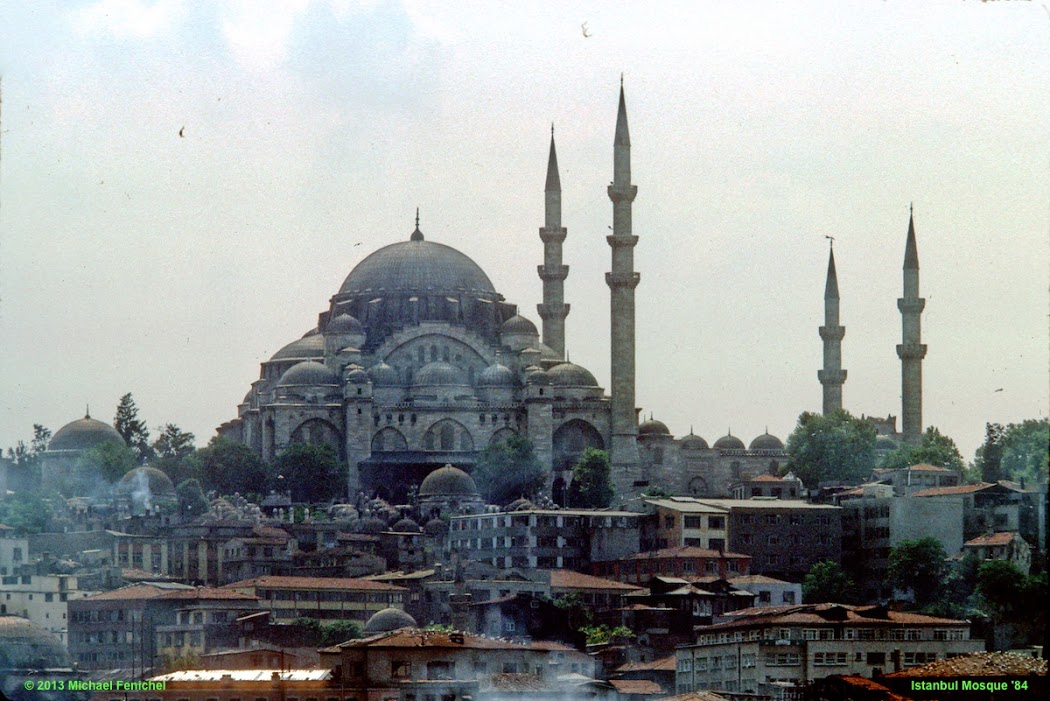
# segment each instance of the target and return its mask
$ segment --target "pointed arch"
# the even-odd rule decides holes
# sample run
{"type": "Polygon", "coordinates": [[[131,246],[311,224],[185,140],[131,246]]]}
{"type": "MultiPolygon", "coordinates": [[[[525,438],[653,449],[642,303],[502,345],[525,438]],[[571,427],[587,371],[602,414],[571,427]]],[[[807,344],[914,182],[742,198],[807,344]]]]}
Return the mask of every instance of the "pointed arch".
{"type": "Polygon", "coordinates": [[[491,446],[508,441],[509,439],[518,435],[516,431],[507,427],[503,427],[493,433],[489,440],[489,445],[491,446]]]}
{"type": "Polygon", "coordinates": [[[407,440],[401,432],[392,427],[385,427],[374,435],[371,444],[371,450],[373,453],[377,452],[396,451],[407,450],[407,440]]]}
{"type": "Polygon", "coordinates": [[[445,418],[436,422],[429,427],[423,437],[422,448],[428,451],[474,451],[474,440],[469,430],[462,424],[452,419],[445,418]]]}
{"type": "Polygon", "coordinates": [[[344,455],[342,435],[335,425],[325,419],[317,418],[311,418],[298,425],[291,433],[290,441],[294,443],[303,443],[309,445],[329,445],[341,459],[344,455]]]}
{"type": "Polygon", "coordinates": [[[570,469],[587,448],[605,449],[605,443],[599,431],[590,423],[581,419],[572,419],[559,426],[552,436],[553,453],[554,457],[553,466],[555,470],[570,469]]]}

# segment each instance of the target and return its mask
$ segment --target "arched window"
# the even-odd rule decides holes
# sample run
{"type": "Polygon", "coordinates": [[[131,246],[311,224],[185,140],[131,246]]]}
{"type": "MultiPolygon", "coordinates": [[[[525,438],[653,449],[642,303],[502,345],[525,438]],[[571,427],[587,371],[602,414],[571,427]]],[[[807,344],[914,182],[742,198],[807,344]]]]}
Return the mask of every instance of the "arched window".
{"type": "Polygon", "coordinates": [[[446,424],[440,427],[440,449],[444,451],[454,450],[455,432],[453,426],[450,424],[446,424]]]}

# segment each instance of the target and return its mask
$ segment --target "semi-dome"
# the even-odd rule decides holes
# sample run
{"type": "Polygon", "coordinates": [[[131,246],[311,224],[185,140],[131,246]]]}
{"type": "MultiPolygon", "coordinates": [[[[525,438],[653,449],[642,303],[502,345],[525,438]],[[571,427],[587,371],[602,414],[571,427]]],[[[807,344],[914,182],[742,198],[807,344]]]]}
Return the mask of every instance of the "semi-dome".
{"type": "Polygon", "coordinates": [[[415,385],[436,386],[461,385],[469,384],[465,374],[460,368],[443,361],[434,361],[425,365],[416,373],[414,381],[415,385]]]}
{"type": "Polygon", "coordinates": [[[345,375],[346,382],[350,384],[366,384],[369,382],[370,378],[367,372],[359,366],[349,368],[345,375]]]}
{"type": "Polygon", "coordinates": [[[570,387],[597,387],[597,381],[589,371],[582,367],[570,362],[566,362],[554,366],[548,370],[548,374],[551,384],[555,386],[570,387]]]}
{"type": "Polygon", "coordinates": [[[375,386],[389,386],[398,385],[400,381],[396,370],[387,363],[380,361],[369,368],[367,372],[372,381],[375,386]]]}
{"type": "Polygon", "coordinates": [[[436,537],[447,535],[450,529],[448,523],[439,518],[433,518],[424,525],[423,530],[426,535],[436,537]]]}
{"type": "Polygon", "coordinates": [[[651,419],[641,422],[638,426],[638,435],[671,435],[668,427],[661,421],[650,418],[651,419]]]}
{"type": "Polygon", "coordinates": [[[517,383],[514,373],[506,366],[498,362],[485,369],[478,377],[478,384],[485,386],[513,386],[517,383]]]}
{"type": "Polygon", "coordinates": [[[67,668],[71,666],[70,660],[64,646],[57,636],[52,634],[39,625],[19,616],[0,615],[0,670],[37,670],[67,668]]]}
{"type": "Polygon", "coordinates": [[[338,375],[328,367],[316,361],[302,361],[290,368],[283,374],[278,382],[278,386],[305,386],[338,385],[339,381],[338,375]]]}
{"type": "Polygon", "coordinates": [[[777,437],[766,432],[752,440],[749,447],[750,450],[783,450],[784,446],[783,442],[777,437]]]}
{"type": "Polygon", "coordinates": [[[745,446],[741,439],[737,438],[730,433],[718,439],[713,446],[715,449],[738,450],[744,450],[745,446]]]}
{"type": "Polygon", "coordinates": [[[366,623],[363,629],[364,633],[372,634],[395,631],[404,628],[415,628],[419,625],[412,616],[402,610],[391,608],[387,608],[374,613],[366,623]]]}
{"type": "Polygon", "coordinates": [[[539,366],[531,366],[526,369],[526,376],[525,380],[527,385],[540,385],[542,386],[550,384],[550,377],[548,373],[539,366]]]}
{"type": "Polygon", "coordinates": [[[325,332],[329,334],[355,334],[364,332],[364,327],[358,319],[347,313],[342,313],[330,321],[326,327],[325,332]]]}
{"type": "Polygon", "coordinates": [[[445,294],[468,294],[490,298],[498,296],[489,278],[476,263],[460,251],[445,245],[425,240],[414,233],[412,239],[388,245],[367,256],[348,275],[339,291],[340,296],[346,295],[394,293],[445,294]]]}
{"type": "Polygon", "coordinates": [[[86,450],[105,442],[116,442],[125,446],[125,441],[112,425],[92,418],[87,414],[84,418],[76,420],[67,424],[54,433],[48,445],[48,450],[86,450]]]}
{"type": "Polygon", "coordinates": [[[451,465],[446,465],[427,475],[421,484],[418,493],[418,497],[451,496],[478,496],[478,490],[474,480],[465,472],[451,465]]]}
{"type": "Polygon", "coordinates": [[[162,470],[149,466],[135,468],[127,472],[119,481],[117,487],[120,493],[131,493],[145,484],[149,487],[150,493],[154,496],[175,494],[175,488],[169,477],[162,470]]]}
{"type": "Polygon", "coordinates": [[[317,334],[316,330],[311,334],[303,337],[288,344],[276,352],[271,358],[272,361],[281,360],[304,359],[312,359],[323,358],[324,354],[324,343],[323,336],[317,334]]]}
{"type": "Polygon", "coordinates": [[[709,449],[709,445],[705,439],[700,436],[693,434],[692,431],[690,433],[682,438],[680,444],[683,449],[698,449],[707,450],[709,449]]]}
{"type": "Polygon", "coordinates": [[[505,321],[501,326],[500,331],[504,334],[514,334],[512,333],[538,335],[538,330],[534,323],[528,319],[518,314],[516,314],[505,321]]]}

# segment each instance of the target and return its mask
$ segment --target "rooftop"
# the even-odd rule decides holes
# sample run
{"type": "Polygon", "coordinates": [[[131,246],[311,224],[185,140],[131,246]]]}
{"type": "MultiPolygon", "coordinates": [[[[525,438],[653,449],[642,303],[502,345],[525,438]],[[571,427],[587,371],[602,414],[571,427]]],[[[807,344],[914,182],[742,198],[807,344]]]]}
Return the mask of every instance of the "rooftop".
{"type": "Polygon", "coordinates": [[[718,558],[735,559],[750,558],[750,555],[702,548],[695,546],[679,546],[674,547],[636,553],[621,559],[628,561],[635,560],[646,560],[670,558],[718,558]]]}
{"type": "Polygon", "coordinates": [[[980,652],[937,661],[888,674],[887,677],[944,677],[967,676],[972,677],[1046,675],[1048,670],[1047,660],[1023,654],[1006,652],[980,652]]]}
{"type": "Polygon", "coordinates": [[[1009,545],[1019,534],[1015,531],[1009,531],[1007,532],[987,533],[976,537],[966,542],[963,547],[969,546],[972,547],[986,546],[1009,545]]]}
{"type": "Polygon", "coordinates": [[[285,670],[269,669],[247,670],[233,670],[209,669],[207,670],[184,670],[153,677],[148,681],[159,682],[220,682],[225,676],[234,681],[246,681],[269,682],[277,675],[280,680],[289,682],[296,681],[323,681],[331,679],[332,669],[299,669],[285,670]]]}
{"type": "Polygon", "coordinates": [[[342,590],[365,590],[399,592],[406,591],[401,587],[367,579],[349,578],[323,578],[288,576],[261,576],[224,585],[224,589],[264,587],[278,589],[329,590],[335,589],[342,590]]]}
{"type": "Polygon", "coordinates": [[[599,577],[562,569],[550,570],[550,585],[553,590],[559,588],[584,589],[598,589],[624,592],[635,591],[638,587],[599,577]]]}
{"type": "Polygon", "coordinates": [[[768,607],[756,607],[724,613],[733,620],[696,629],[699,633],[737,628],[742,626],[795,624],[806,625],[841,624],[846,623],[873,625],[969,625],[969,621],[941,618],[914,613],[890,610],[883,606],[857,606],[829,603],[817,604],[768,607]]]}
{"type": "Polygon", "coordinates": [[[533,649],[530,645],[485,637],[466,633],[454,632],[432,631],[417,629],[403,628],[398,630],[376,634],[365,638],[349,640],[332,647],[323,650],[323,652],[339,652],[344,649],[363,648],[439,648],[505,650],[520,650],[533,649]]]}

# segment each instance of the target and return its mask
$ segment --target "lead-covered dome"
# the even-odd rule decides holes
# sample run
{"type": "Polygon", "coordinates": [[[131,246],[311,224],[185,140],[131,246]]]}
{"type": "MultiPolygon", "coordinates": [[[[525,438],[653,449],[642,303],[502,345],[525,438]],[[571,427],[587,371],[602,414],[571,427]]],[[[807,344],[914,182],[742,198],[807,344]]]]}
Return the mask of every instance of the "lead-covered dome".
{"type": "Polygon", "coordinates": [[[0,618],[0,670],[37,670],[67,668],[71,666],[68,654],[59,638],[33,622],[19,616],[3,615],[0,618]]]}
{"type": "Polygon", "coordinates": [[[512,387],[517,384],[514,373],[506,366],[497,362],[487,368],[478,376],[478,385],[487,386],[505,386],[512,387]]]}
{"type": "Polygon", "coordinates": [[[315,359],[324,357],[324,338],[315,331],[290,343],[280,349],[272,356],[271,360],[315,359]]]}
{"type": "Polygon", "coordinates": [[[164,472],[157,468],[149,466],[141,466],[128,471],[119,481],[117,487],[118,491],[123,494],[128,494],[147,486],[152,496],[169,495],[175,495],[175,488],[171,480],[164,472]]]}
{"type": "Polygon", "coordinates": [[[415,375],[414,384],[422,386],[455,386],[468,384],[466,374],[459,368],[449,363],[442,361],[434,361],[423,366],[415,375]]]}
{"type": "Polygon", "coordinates": [[[316,361],[303,361],[293,366],[283,374],[278,382],[278,386],[306,386],[339,385],[339,376],[326,366],[316,361]]]}
{"type": "Polygon", "coordinates": [[[363,629],[364,633],[374,634],[394,631],[404,628],[414,628],[418,627],[416,620],[409,614],[399,609],[388,608],[380,611],[372,615],[366,623],[363,629]]]}
{"type": "Polygon", "coordinates": [[[338,294],[347,295],[415,292],[421,294],[439,293],[480,295],[484,297],[495,297],[496,292],[489,278],[479,266],[466,255],[449,246],[416,238],[413,233],[413,239],[388,245],[372,253],[358,264],[346,278],[338,294]]]}
{"type": "Polygon", "coordinates": [[[364,332],[364,328],[360,321],[346,312],[337,316],[328,323],[325,332],[329,334],[356,334],[364,332]]]}
{"type": "Polygon", "coordinates": [[[381,361],[368,368],[367,373],[376,387],[398,385],[400,382],[397,371],[387,363],[381,361]]]}
{"type": "Polygon", "coordinates": [[[55,432],[48,445],[48,450],[86,450],[105,442],[116,442],[125,446],[125,441],[112,425],[92,418],[87,414],[84,418],[76,420],[67,424],[55,432]]]}
{"type": "Polygon", "coordinates": [[[694,434],[691,429],[690,433],[682,438],[680,444],[683,449],[708,450],[709,446],[706,440],[700,436],[694,434]]]}
{"type": "Polygon", "coordinates": [[[668,427],[661,421],[650,418],[651,419],[641,422],[638,426],[638,434],[643,436],[652,435],[671,435],[668,427]]]}
{"type": "Polygon", "coordinates": [[[554,366],[548,370],[548,374],[551,385],[566,387],[597,387],[597,381],[589,371],[582,367],[570,362],[566,362],[554,366]]]}
{"type": "Polygon", "coordinates": [[[418,493],[418,497],[449,496],[478,496],[478,490],[474,480],[465,472],[451,465],[446,465],[427,475],[421,484],[418,493]]]}
{"type": "Polygon", "coordinates": [[[525,317],[516,314],[505,321],[501,326],[500,333],[507,334],[525,334],[538,335],[538,330],[534,323],[525,317]]]}
{"type": "Polygon", "coordinates": [[[731,433],[718,439],[713,446],[715,449],[738,450],[745,450],[745,445],[740,438],[733,436],[731,433]]]}
{"type": "Polygon", "coordinates": [[[784,446],[783,442],[777,437],[768,433],[768,431],[752,440],[749,447],[750,450],[783,450],[784,446]]]}

